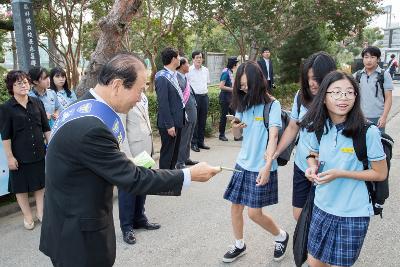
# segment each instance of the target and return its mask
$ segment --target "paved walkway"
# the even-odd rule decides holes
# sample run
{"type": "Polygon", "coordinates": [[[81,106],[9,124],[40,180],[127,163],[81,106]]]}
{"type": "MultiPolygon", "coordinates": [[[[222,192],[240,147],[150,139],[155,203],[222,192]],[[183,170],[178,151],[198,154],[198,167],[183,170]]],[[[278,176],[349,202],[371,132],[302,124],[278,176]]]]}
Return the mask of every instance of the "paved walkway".
{"type": "MultiPolygon", "coordinates": [[[[228,246],[233,242],[230,220],[230,203],[222,199],[222,195],[230,178],[230,172],[223,172],[206,184],[192,184],[189,189],[184,190],[181,197],[171,197],[149,196],[146,205],[147,214],[150,220],[162,224],[161,230],[153,231],[137,231],[137,244],[131,246],[124,243],[119,229],[118,206],[114,203],[114,212],[117,240],[117,258],[115,266],[227,266],[220,261],[228,246]]],[[[396,143],[392,165],[390,185],[391,194],[384,211],[384,219],[374,217],[371,221],[370,228],[361,254],[356,266],[400,266],[399,252],[400,248],[400,230],[399,226],[400,216],[398,204],[400,200],[400,183],[398,178],[400,174],[400,145],[396,143]]],[[[23,229],[21,212],[0,219],[0,266],[51,266],[49,259],[38,251],[40,227],[36,227],[31,233],[23,229]]],[[[273,244],[273,237],[245,217],[245,239],[248,249],[248,253],[231,266],[294,266],[291,248],[286,258],[279,264],[272,262],[273,244]]],[[[282,228],[292,234],[295,224],[292,218],[291,199],[291,181],[293,164],[289,165],[279,169],[279,204],[263,209],[275,217],[282,228]]],[[[241,144],[233,141],[222,142],[214,138],[206,141],[211,147],[211,151],[192,152],[192,159],[207,161],[216,165],[233,166],[241,144]]],[[[388,126],[388,132],[398,143],[400,139],[400,88],[395,91],[394,105],[391,119],[388,126]]],[[[227,136],[231,141],[233,136],[227,136]]]]}

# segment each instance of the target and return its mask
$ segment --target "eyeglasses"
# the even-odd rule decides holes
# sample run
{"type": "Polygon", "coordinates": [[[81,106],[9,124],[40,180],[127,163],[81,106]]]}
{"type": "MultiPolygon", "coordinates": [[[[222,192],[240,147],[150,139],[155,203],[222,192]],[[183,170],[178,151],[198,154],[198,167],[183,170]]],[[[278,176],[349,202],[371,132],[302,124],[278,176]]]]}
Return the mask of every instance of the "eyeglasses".
{"type": "Polygon", "coordinates": [[[23,87],[25,85],[29,86],[29,82],[26,80],[22,80],[24,81],[18,81],[13,84],[19,87],[23,87]]]}
{"type": "Polygon", "coordinates": [[[349,90],[345,92],[341,91],[334,91],[326,92],[327,94],[331,94],[331,96],[333,99],[338,100],[344,96],[348,99],[351,100],[355,99],[356,95],[357,95],[355,91],[351,90],[349,90]]]}

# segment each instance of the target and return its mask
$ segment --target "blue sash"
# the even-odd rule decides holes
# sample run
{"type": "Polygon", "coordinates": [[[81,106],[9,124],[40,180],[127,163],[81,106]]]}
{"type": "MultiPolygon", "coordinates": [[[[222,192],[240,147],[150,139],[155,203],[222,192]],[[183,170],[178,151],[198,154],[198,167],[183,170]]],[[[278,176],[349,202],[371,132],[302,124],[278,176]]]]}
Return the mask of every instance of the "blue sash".
{"type": "Polygon", "coordinates": [[[156,79],[159,77],[165,77],[175,88],[177,92],[181,99],[183,108],[185,107],[184,99],[182,90],[179,85],[176,79],[174,79],[173,75],[168,71],[165,69],[163,69],[156,73],[155,78],[156,79]]]}
{"type": "Polygon", "coordinates": [[[97,118],[103,122],[114,136],[120,145],[124,141],[125,137],[125,130],[122,122],[120,118],[115,111],[111,109],[108,105],[100,101],[93,99],[88,100],[83,100],[71,105],[60,113],[58,118],[54,124],[51,134],[51,140],[62,126],[71,121],[80,118],[89,116],[97,118]]]}

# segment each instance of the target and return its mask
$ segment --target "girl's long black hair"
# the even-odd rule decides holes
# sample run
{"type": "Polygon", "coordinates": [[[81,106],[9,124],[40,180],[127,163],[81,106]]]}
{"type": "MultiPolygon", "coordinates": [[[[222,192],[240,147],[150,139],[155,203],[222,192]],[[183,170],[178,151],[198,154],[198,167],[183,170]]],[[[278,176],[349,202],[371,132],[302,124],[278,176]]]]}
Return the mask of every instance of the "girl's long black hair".
{"type": "Polygon", "coordinates": [[[306,128],[308,132],[320,132],[327,133],[330,126],[326,123],[329,118],[329,114],[325,104],[325,99],[328,88],[334,82],[345,79],[351,83],[355,91],[356,96],[354,105],[347,115],[344,125],[343,135],[347,137],[351,137],[360,133],[366,121],[361,109],[360,102],[360,90],[358,84],[352,76],[340,71],[333,71],[326,75],[321,84],[318,92],[308,111],[299,125],[303,128],[306,128]]]}
{"type": "MultiPolygon", "coordinates": [[[[57,92],[57,88],[54,82],[54,76],[56,75],[60,75],[64,77],[66,77],[66,73],[62,68],[58,67],[53,67],[55,68],[51,69],[50,76],[50,88],[56,92],[57,92]]],[[[71,91],[69,88],[67,79],[66,78],[63,88],[69,98],[71,97],[71,91]]]]}
{"type": "Polygon", "coordinates": [[[237,111],[242,112],[256,105],[269,103],[271,99],[267,92],[267,83],[263,75],[262,71],[257,63],[253,61],[247,61],[239,66],[237,70],[234,85],[233,87],[232,108],[237,111]],[[245,74],[247,78],[247,85],[248,89],[247,94],[241,90],[241,85],[240,81],[243,74],[245,74]]]}
{"type": "Polygon", "coordinates": [[[336,69],[336,65],[335,61],[332,56],[327,53],[323,51],[320,51],[313,54],[306,59],[302,66],[301,73],[301,89],[299,94],[300,98],[301,104],[308,108],[313,100],[314,96],[311,92],[308,81],[308,74],[309,68],[313,70],[315,80],[321,85],[322,81],[327,74],[332,71],[336,69]]]}

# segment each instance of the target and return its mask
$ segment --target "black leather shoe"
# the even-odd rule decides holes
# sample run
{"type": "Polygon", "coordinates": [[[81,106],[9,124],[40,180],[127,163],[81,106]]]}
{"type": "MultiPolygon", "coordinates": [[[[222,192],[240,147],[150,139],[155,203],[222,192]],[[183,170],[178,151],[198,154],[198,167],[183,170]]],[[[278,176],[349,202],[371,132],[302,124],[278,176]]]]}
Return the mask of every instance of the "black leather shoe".
{"type": "Polygon", "coordinates": [[[185,162],[185,165],[195,165],[199,163],[199,161],[196,161],[189,159],[185,162]]]}
{"type": "Polygon", "coordinates": [[[136,225],[132,228],[137,229],[141,229],[152,230],[156,230],[160,228],[161,226],[160,224],[147,222],[145,223],[140,225],[136,225]]]}
{"type": "Polygon", "coordinates": [[[204,143],[198,146],[199,148],[209,150],[210,148],[208,145],[207,147],[204,143]]]}
{"type": "Polygon", "coordinates": [[[219,136],[219,140],[224,141],[228,141],[227,137],[225,136],[219,136]]]}
{"type": "Polygon", "coordinates": [[[136,239],[135,234],[133,230],[129,230],[131,231],[128,231],[124,233],[123,234],[123,241],[127,243],[127,244],[131,244],[131,245],[136,243],[136,239]]]}
{"type": "Polygon", "coordinates": [[[178,169],[182,169],[186,168],[186,164],[176,164],[175,168],[178,169]]]}
{"type": "Polygon", "coordinates": [[[198,146],[196,145],[191,145],[191,149],[196,152],[200,152],[200,150],[198,146]]]}
{"type": "Polygon", "coordinates": [[[234,141],[242,141],[243,140],[243,136],[239,137],[241,138],[234,138],[234,141]]]}

